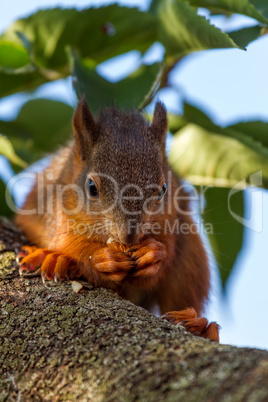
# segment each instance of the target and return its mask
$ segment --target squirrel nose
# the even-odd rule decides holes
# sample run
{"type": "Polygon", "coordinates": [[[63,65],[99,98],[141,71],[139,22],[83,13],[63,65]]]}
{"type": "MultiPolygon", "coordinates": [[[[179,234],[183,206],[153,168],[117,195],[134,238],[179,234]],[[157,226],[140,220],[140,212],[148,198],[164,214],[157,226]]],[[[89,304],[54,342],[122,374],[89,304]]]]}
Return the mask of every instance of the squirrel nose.
{"type": "Polygon", "coordinates": [[[120,232],[119,237],[120,242],[124,244],[125,245],[131,246],[137,243],[139,237],[137,233],[121,233],[120,232]]]}
{"type": "Polygon", "coordinates": [[[136,225],[131,226],[133,227],[125,226],[127,227],[122,227],[118,234],[118,235],[120,242],[126,245],[133,245],[138,242],[139,236],[138,229],[136,225]]]}

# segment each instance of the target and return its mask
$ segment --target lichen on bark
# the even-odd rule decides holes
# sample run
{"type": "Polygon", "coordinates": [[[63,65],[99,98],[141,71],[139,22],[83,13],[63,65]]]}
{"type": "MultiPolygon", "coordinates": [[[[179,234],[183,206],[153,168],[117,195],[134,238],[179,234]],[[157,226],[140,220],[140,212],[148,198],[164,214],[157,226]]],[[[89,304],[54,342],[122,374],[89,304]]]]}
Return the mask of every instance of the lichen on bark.
{"type": "Polygon", "coordinates": [[[158,400],[173,401],[268,401],[268,352],[260,350],[221,345],[189,335],[181,326],[176,327],[156,317],[105,289],[94,289],[84,286],[81,292],[77,294],[73,292],[70,282],[65,282],[59,285],[49,282],[45,288],[39,277],[19,278],[14,252],[25,240],[8,221],[0,222],[0,401],[22,400],[51,401],[137,401],[154,401],[158,400]]]}

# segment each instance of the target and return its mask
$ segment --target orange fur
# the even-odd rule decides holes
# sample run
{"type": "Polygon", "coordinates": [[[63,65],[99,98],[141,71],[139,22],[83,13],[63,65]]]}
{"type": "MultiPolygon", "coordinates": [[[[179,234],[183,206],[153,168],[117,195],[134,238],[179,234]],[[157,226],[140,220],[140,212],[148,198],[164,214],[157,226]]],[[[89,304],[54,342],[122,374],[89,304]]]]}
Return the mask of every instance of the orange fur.
{"type": "Polygon", "coordinates": [[[204,317],[198,318],[196,311],[192,308],[188,308],[180,311],[172,311],[164,314],[162,318],[166,319],[175,325],[179,324],[185,327],[187,331],[193,334],[201,337],[219,342],[219,325],[214,322],[208,324],[208,320],[204,317]]]}
{"type": "MultiPolygon", "coordinates": [[[[99,119],[96,123],[83,101],[78,107],[73,122],[75,142],[55,155],[47,169],[37,175],[37,180],[24,205],[24,209],[37,209],[33,215],[17,215],[16,222],[24,231],[33,245],[22,252],[21,270],[32,270],[41,265],[41,271],[44,278],[51,279],[55,276],[61,280],[66,276],[72,277],[83,277],[95,286],[100,286],[112,289],[130,300],[148,308],[158,304],[162,314],[172,311],[164,316],[174,323],[181,322],[191,332],[210,339],[218,340],[218,326],[214,323],[208,325],[207,320],[196,316],[201,314],[209,291],[209,271],[207,257],[199,233],[172,233],[164,227],[167,222],[171,225],[177,220],[180,227],[192,225],[193,221],[189,213],[190,208],[185,192],[181,192],[179,212],[174,206],[174,193],[181,183],[171,172],[165,157],[166,114],[162,105],[156,107],[153,123],[150,127],[139,113],[122,113],[115,109],[109,109],[101,113],[99,119]],[[71,216],[74,224],[69,228],[70,218],[68,211],[76,206],[76,194],[68,185],[75,183],[84,191],[87,174],[90,173],[100,192],[100,197],[107,205],[115,197],[105,181],[94,174],[98,171],[102,173],[113,174],[121,188],[128,183],[133,183],[143,189],[148,199],[152,194],[146,190],[148,183],[158,183],[162,187],[164,178],[171,177],[171,183],[162,201],[163,211],[152,214],[138,214],[141,207],[137,198],[133,202],[124,201],[124,205],[132,210],[131,216],[118,210],[116,205],[112,211],[106,213],[102,212],[99,200],[90,199],[90,214],[86,209],[86,205],[78,212],[71,216]],[[139,232],[126,233],[125,225],[133,214],[138,228],[138,223],[147,223],[151,228],[145,236],[139,232]],[[37,211],[40,179],[45,201],[42,212],[37,211]],[[60,197],[56,186],[68,186],[60,197]],[[153,232],[152,226],[155,222],[161,227],[157,234],[153,232]],[[78,229],[81,224],[88,230],[81,234],[78,229]],[[117,225],[121,224],[122,230],[117,229],[117,225]],[[48,192],[52,182],[53,190],[48,192]],[[97,232],[101,227],[104,232],[97,232]]],[[[160,204],[155,201],[150,204],[152,212],[156,211],[160,204]]],[[[130,191],[126,196],[133,195],[130,191]]]]}

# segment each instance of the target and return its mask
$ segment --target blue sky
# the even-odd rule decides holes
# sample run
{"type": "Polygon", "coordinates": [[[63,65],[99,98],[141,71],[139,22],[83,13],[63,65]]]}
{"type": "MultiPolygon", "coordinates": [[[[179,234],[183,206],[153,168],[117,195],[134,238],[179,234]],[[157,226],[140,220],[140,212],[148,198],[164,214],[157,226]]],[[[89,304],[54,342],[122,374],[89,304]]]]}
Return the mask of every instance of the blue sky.
{"type": "MultiPolygon", "coordinates": [[[[171,75],[171,80],[180,88],[179,95],[170,90],[161,91],[160,97],[171,111],[182,111],[182,98],[197,105],[211,115],[215,122],[226,125],[242,120],[257,119],[268,121],[268,104],[267,100],[268,86],[267,74],[268,56],[268,35],[252,43],[246,51],[236,50],[217,50],[196,53],[186,57],[178,66],[171,75]]],[[[222,343],[268,348],[268,322],[267,318],[268,294],[267,290],[268,274],[266,259],[266,253],[268,233],[268,191],[263,191],[263,211],[252,208],[253,213],[262,214],[263,224],[263,229],[261,233],[256,233],[250,230],[246,230],[246,239],[244,247],[238,259],[228,284],[227,293],[228,297],[223,304],[219,291],[217,272],[215,271],[213,283],[212,299],[207,311],[209,319],[218,321],[222,325],[221,338],[222,343]]],[[[5,30],[12,21],[44,7],[53,7],[57,5],[74,6],[81,8],[93,5],[108,4],[112,1],[64,0],[59,1],[49,0],[26,0],[22,1],[14,0],[0,5],[0,31],[5,30]]],[[[135,51],[126,58],[103,64],[98,71],[114,80],[135,69],[139,56],[135,51]]],[[[53,97],[72,104],[75,100],[72,90],[70,80],[64,80],[58,83],[45,85],[38,92],[39,96],[53,97]]],[[[8,119],[14,116],[25,97],[16,95],[9,99],[0,100],[0,119],[8,119]]],[[[255,23],[251,19],[239,16],[234,16],[226,23],[225,19],[214,17],[213,23],[223,28],[235,29],[243,25],[251,25],[255,23]]],[[[147,56],[150,60],[160,58],[162,50],[160,45],[156,45],[147,56]]],[[[140,0],[134,1],[120,1],[121,4],[136,5],[145,8],[148,1],[140,0]]],[[[248,202],[250,197],[250,191],[247,195],[248,202]]]]}

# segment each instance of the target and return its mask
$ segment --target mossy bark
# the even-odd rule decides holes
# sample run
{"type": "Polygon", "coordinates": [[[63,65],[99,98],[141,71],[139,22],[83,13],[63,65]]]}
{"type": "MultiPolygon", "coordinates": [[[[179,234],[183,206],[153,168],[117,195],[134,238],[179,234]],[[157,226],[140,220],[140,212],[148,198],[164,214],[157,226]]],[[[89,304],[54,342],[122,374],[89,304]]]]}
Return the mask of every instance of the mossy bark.
{"type": "Polygon", "coordinates": [[[19,278],[14,252],[25,240],[8,221],[0,220],[0,302],[1,306],[0,319],[0,401],[76,401],[160,401],[268,401],[268,353],[261,350],[220,345],[190,335],[181,327],[176,327],[156,317],[105,289],[93,289],[85,286],[79,294],[74,293],[70,281],[59,285],[49,282],[45,288],[39,277],[19,278]]]}

